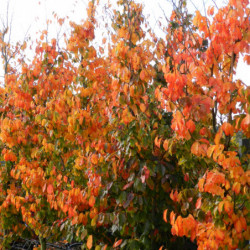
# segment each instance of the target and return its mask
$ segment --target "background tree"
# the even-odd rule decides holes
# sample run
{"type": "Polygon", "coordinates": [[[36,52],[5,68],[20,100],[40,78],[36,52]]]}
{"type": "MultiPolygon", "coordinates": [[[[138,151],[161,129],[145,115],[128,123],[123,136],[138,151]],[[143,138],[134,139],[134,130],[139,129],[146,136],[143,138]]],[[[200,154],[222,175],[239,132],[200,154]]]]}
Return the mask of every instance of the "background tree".
{"type": "Polygon", "coordinates": [[[249,186],[248,155],[238,158],[239,146],[234,138],[238,131],[249,138],[249,88],[240,81],[233,78],[239,53],[247,53],[248,45],[249,10],[246,1],[232,1],[214,14],[214,8],[208,8],[208,16],[203,16],[197,11],[195,17],[189,14],[183,1],[174,8],[166,29],[166,39],[160,39],[150,30],[146,31],[146,25],[142,12],[142,6],[130,0],[120,0],[114,13],[107,55],[94,46],[95,32],[97,24],[96,11],[98,3],[89,1],[86,20],[79,24],[71,23],[72,31],[64,50],[59,49],[56,39],[38,42],[33,63],[23,62],[21,71],[14,71],[6,80],[5,85],[1,90],[1,102],[0,135],[3,159],[7,164],[1,167],[0,186],[2,193],[0,206],[1,220],[1,230],[8,232],[3,244],[7,245],[16,237],[38,238],[42,249],[46,249],[46,241],[82,242],[88,248],[161,249],[165,248],[196,249],[209,249],[246,247],[249,238],[248,215],[249,186]],[[224,120],[217,120],[220,113],[224,120]]]}

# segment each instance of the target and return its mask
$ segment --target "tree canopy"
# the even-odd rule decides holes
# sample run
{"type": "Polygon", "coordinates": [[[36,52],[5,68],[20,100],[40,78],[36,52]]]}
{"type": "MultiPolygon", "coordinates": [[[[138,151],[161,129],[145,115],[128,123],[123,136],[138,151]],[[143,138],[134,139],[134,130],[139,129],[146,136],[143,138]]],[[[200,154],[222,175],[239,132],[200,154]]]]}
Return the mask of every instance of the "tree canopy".
{"type": "MultiPolygon", "coordinates": [[[[39,238],[42,249],[46,249],[46,241],[82,242],[85,249],[197,249],[233,249],[247,247],[250,233],[249,220],[249,185],[250,181],[249,154],[240,141],[250,138],[250,87],[234,77],[240,54],[249,65],[249,10],[247,0],[229,0],[228,4],[220,8],[213,6],[208,8],[205,17],[198,11],[193,15],[188,12],[184,1],[175,7],[165,27],[166,37],[161,39],[148,27],[142,12],[142,5],[130,0],[118,0],[118,9],[113,9],[112,29],[102,41],[103,45],[98,48],[93,42],[98,21],[95,17],[98,2],[89,1],[87,18],[81,24],[71,23],[72,30],[64,48],[60,48],[56,39],[45,41],[42,35],[37,43],[32,63],[12,58],[21,65],[21,71],[6,63],[5,81],[0,90],[0,143],[2,163],[0,169],[0,232],[2,236],[1,246],[7,246],[16,238],[39,238]]],[[[0,48],[11,56],[15,47],[9,46],[1,39],[0,48]]],[[[25,46],[20,45],[19,53],[25,53],[25,46]]]]}

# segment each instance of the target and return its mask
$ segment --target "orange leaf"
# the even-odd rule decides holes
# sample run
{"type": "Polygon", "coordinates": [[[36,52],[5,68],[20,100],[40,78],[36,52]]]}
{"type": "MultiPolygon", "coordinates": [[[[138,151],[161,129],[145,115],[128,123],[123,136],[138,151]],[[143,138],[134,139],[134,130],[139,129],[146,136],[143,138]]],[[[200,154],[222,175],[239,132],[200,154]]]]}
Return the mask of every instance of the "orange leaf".
{"type": "Polygon", "coordinates": [[[213,156],[214,161],[216,161],[218,157],[218,156],[223,157],[221,156],[223,149],[224,151],[224,145],[220,144],[221,145],[215,145],[215,148],[213,156]]]}
{"type": "Polygon", "coordinates": [[[245,131],[249,130],[250,124],[250,116],[248,113],[245,118],[242,120],[241,125],[242,130],[246,130],[245,131]]]}
{"type": "Polygon", "coordinates": [[[89,200],[89,206],[92,207],[94,206],[95,202],[95,197],[92,195],[89,200]]]}
{"type": "Polygon", "coordinates": [[[170,222],[172,226],[175,222],[175,218],[176,216],[174,212],[172,211],[171,210],[170,217],[170,222]]]}
{"type": "Polygon", "coordinates": [[[50,183],[47,187],[47,193],[49,194],[53,194],[54,190],[53,189],[53,185],[51,184],[50,183]]]}
{"type": "Polygon", "coordinates": [[[204,190],[204,182],[205,182],[204,178],[201,178],[198,183],[198,187],[200,192],[203,192],[204,190]]]}
{"type": "Polygon", "coordinates": [[[186,124],[187,127],[191,134],[192,133],[195,131],[195,123],[191,120],[189,120],[186,124]]]}
{"type": "Polygon", "coordinates": [[[218,206],[218,210],[220,214],[221,213],[224,205],[224,201],[221,201],[218,206]]]}
{"type": "Polygon", "coordinates": [[[233,126],[229,123],[225,122],[224,124],[223,122],[222,129],[227,137],[228,136],[230,135],[233,136],[234,130],[233,126]]]}
{"type": "Polygon", "coordinates": [[[212,155],[215,148],[215,145],[211,145],[208,149],[207,152],[207,156],[210,158],[212,155]]]}
{"type": "Polygon", "coordinates": [[[247,226],[246,219],[244,217],[240,217],[241,224],[243,229],[246,230],[247,230],[247,226]]]}
{"type": "Polygon", "coordinates": [[[91,235],[89,235],[87,242],[87,248],[90,249],[92,248],[93,240],[93,236],[91,235]]]}
{"type": "Polygon", "coordinates": [[[202,201],[201,203],[202,198],[200,198],[202,197],[198,198],[195,206],[196,206],[196,209],[200,209],[201,207],[202,201]]]}
{"type": "Polygon", "coordinates": [[[224,204],[224,209],[227,214],[231,215],[233,212],[233,204],[229,201],[225,201],[224,204]]]}
{"type": "Polygon", "coordinates": [[[140,78],[143,82],[146,77],[146,73],[145,70],[142,70],[140,73],[140,78]]]}
{"type": "Polygon", "coordinates": [[[210,6],[209,8],[208,6],[207,14],[211,16],[214,14],[214,6],[210,6]]]}
{"type": "Polygon", "coordinates": [[[166,152],[168,149],[168,142],[169,144],[168,140],[165,140],[163,144],[163,148],[165,149],[166,152]]]}
{"type": "Polygon", "coordinates": [[[220,140],[222,136],[222,132],[221,127],[217,133],[216,133],[214,141],[217,146],[220,142],[220,140]]]}
{"type": "Polygon", "coordinates": [[[130,182],[125,185],[124,184],[123,190],[125,190],[132,186],[134,182],[135,181],[132,181],[130,182]]]}
{"type": "Polygon", "coordinates": [[[98,156],[95,154],[94,153],[91,157],[91,163],[96,164],[98,163],[98,156]]]}
{"type": "Polygon", "coordinates": [[[116,241],[113,246],[115,248],[119,246],[122,242],[122,239],[121,239],[117,241],[116,241]]]}
{"type": "Polygon", "coordinates": [[[159,140],[158,137],[156,137],[154,141],[156,146],[159,148],[160,148],[161,138],[159,140]]]}
{"type": "Polygon", "coordinates": [[[219,240],[223,241],[225,237],[225,233],[221,230],[216,230],[215,237],[219,240]]]}
{"type": "Polygon", "coordinates": [[[178,192],[176,189],[174,193],[173,190],[172,190],[170,194],[170,198],[175,202],[179,201],[178,200],[178,192]]]}
{"type": "Polygon", "coordinates": [[[163,218],[166,223],[167,223],[167,215],[168,209],[164,210],[163,214],[163,218]]]}
{"type": "Polygon", "coordinates": [[[240,192],[241,186],[239,182],[235,182],[233,185],[232,190],[237,194],[241,193],[240,192]]]}
{"type": "Polygon", "coordinates": [[[146,110],[146,105],[142,103],[140,103],[140,110],[144,113],[146,110]]]}
{"type": "Polygon", "coordinates": [[[241,221],[239,218],[234,224],[235,229],[237,233],[241,233],[243,228],[242,227],[241,221]]]}
{"type": "Polygon", "coordinates": [[[194,155],[199,155],[199,142],[195,141],[197,142],[194,142],[191,148],[191,153],[196,154],[194,155]]]}

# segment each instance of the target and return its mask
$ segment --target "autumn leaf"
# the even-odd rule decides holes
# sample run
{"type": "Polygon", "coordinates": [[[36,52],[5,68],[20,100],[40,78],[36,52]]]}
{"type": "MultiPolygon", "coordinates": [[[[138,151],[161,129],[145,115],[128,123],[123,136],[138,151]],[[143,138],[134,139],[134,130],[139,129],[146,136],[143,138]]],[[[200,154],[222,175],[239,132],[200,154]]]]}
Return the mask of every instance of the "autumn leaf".
{"type": "Polygon", "coordinates": [[[95,197],[92,195],[89,200],[89,206],[92,207],[94,206],[95,202],[95,197]]]}
{"type": "Polygon", "coordinates": [[[199,142],[195,141],[197,142],[194,142],[191,148],[191,153],[196,154],[194,155],[199,155],[199,146],[200,146],[199,142]]]}
{"type": "Polygon", "coordinates": [[[49,194],[53,194],[54,190],[52,183],[51,185],[50,183],[47,187],[47,193],[49,194]]]}
{"type": "Polygon", "coordinates": [[[221,127],[217,133],[216,133],[214,141],[217,146],[220,142],[222,135],[222,130],[221,127]]]}
{"type": "Polygon", "coordinates": [[[243,131],[249,131],[250,129],[249,130],[250,124],[250,116],[248,113],[244,119],[243,119],[241,123],[241,127],[243,131]]]}
{"type": "Polygon", "coordinates": [[[195,123],[191,120],[189,120],[186,124],[187,127],[191,134],[192,133],[194,132],[196,127],[195,128],[195,123]]]}
{"type": "Polygon", "coordinates": [[[237,194],[239,194],[240,193],[241,185],[239,182],[235,182],[232,187],[232,190],[237,194]]]}
{"type": "Polygon", "coordinates": [[[203,198],[199,197],[196,202],[196,206],[195,204],[196,209],[200,209],[201,207],[202,202],[201,204],[202,199],[203,198]]]}
{"type": "Polygon", "coordinates": [[[224,132],[226,136],[233,136],[234,132],[234,130],[233,126],[229,123],[225,122],[224,124],[223,122],[222,129],[224,132]]]}
{"type": "Polygon", "coordinates": [[[207,14],[211,16],[214,14],[214,6],[210,6],[207,11],[207,14]]]}
{"type": "Polygon", "coordinates": [[[208,148],[207,153],[207,155],[210,159],[216,146],[214,145],[212,145],[208,148]]]}
{"type": "Polygon", "coordinates": [[[132,181],[128,183],[124,186],[123,186],[122,190],[126,190],[127,189],[133,185],[134,181],[132,181]]]}
{"type": "Polygon", "coordinates": [[[160,137],[159,140],[157,136],[154,141],[156,146],[159,148],[160,148],[160,144],[162,139],[160,137]]]}
{"type": "Polygon", "coordinates": [[[140,78],[143,82],[144,81],[146,77],[146,73],[145,70],[142,70],[140,73],[140,78]]]}
{"type": "Polygon", "coordinates": [[[163,215],[163,219],[167,224],[167,215],[168,209],[166,209],[167,210],[164,210],[163,215]]]}
{"type": "Polygon", "coordinates": [[[173,191],[173,189],[170,194],[170,198],[175,202],[179,201],[178,200],[178,191],[177,190],[173,191]]]}
{"type": "Polygon", "coordinates": [[[140,103],[140,110],[144,113],[146,110],[146,105],[142,103],[140,103]]]}
{"type": "Polygon", "coordinates": [[[187,173],[185,173],[184,177],[184,181],[188,182],[189,180],[189,174],[187,173]]]}
{"type": "Polygon", "coordinates": [[[94,153],[91,157],[91,162],[96,165],[98,162],[98,156],[95,154],[94,153]]]}
{"type": "Polygon", "coordinates": [[[113,244],[114,249],[115,248],[117,247],[122,243],[122,239],[121,239],[117,241],[113,244]]]}
{"type": "Polygon", "coordinates": [[[168,150],[168,146],[169,142],[168,140],[164,140],[163,147],[166,152],[168,150]]]}
{"type": "MultiPolygon", "coordinates": [[[[113,15],[110,21],[109,15],[98,18],[99,1],[89,0],[86,19],[77,23],[69,21],[71,31],[64,34],[62,43],[56,39],[48,40],[48,31],[42,31],[41,40],[36,42],[31,60],[24,60],[26,42],[18,44],[7,40],[9,31],[0,30],[0,44],[5,73],[0,86],[0,142],[2,159],[0,166],[0,188],[1,192],[0,215],[0,232],[5,232],[5,238],[15,239],[25,234],[27,224],[32,232],[27,240],[38,239],[42,231],[44,238],[54,238],[61,242],[65,240],[65,232],[75,231],[77,241],[86,241],[85,248],[89,249],[130,247],[147,249],[149,241],[156,242],[162,250],[167,242],[177,248],[181,248],[178,237],[184,237],[187,245],[193,240],[198,249],[229,249],[246,248],[248,243],[247,213],[249,173],[246,167],[248,160],[247,152],[241,149],[238,140],[247,140],[250,134],[249,97],[249,88],[244,81],[235,79],[240,55],[249,50],[249,10],[247,1],[232,0],[215,9],[213,5],[202,12],[197,11],[193,17],[184,3],[180,10],[174,7],[168,22],[160,24],[165,33],[164,38],[147,28],[147,20],[143,13],[143,6],[139,2],[118,0],[116,9],[110,2],[105,7],[113,15]],[[150,218],[153,204],[169,209],[155,209],[154,217],[163,221],[163,227],[156,227],[150,218]],[[152,232],[141,234],[132,222],[147,222],[147,228],[153,228],[152,232]],[[104,29],[103,35],[97,34],[100,24],[104,29]],[[118,235],[114,245],[111,238],[118,235]],[[93,231],[97,245],[93,241],[93,231]],[[111,231],[113,237],[107,238],[111,231]]],[[[65,19],[55,16],[57,23],[61,26],[65,19]]],[[[244,60],[249,63],[249,56],[245,55],[244,60]]]]}
{"type": "Polygon", "coordinates": [[[92,248],[93,242],[93,236],[91,235],[90,234],[87,240],[87,248],[90,249],[92,248]]]}
{"type": "Polygon", "coordinates": [[[239,220],[238,218],[234,224],[234,227],[237,233],[241,233],[243,229],[242,226],[240,218],[239,220]]]}

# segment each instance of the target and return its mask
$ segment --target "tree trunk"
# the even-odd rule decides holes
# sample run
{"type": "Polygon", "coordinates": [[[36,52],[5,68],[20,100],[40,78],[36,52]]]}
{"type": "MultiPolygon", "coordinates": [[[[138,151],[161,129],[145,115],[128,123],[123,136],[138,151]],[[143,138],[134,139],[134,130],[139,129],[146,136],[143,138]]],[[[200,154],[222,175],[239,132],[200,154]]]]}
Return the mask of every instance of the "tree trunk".
{"type": "Polygon", "coordinates": [[[40,235],[39,239],[41,247],[41,250],[46,250],[46,238],[44,238],[41,236],[40,235]]]}

